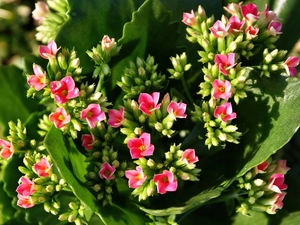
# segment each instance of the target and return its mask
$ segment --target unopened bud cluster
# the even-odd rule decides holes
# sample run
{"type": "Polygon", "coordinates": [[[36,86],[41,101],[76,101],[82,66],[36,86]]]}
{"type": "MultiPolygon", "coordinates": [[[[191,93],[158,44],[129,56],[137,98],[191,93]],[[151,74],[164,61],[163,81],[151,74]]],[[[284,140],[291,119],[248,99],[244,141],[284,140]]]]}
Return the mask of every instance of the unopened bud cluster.
{"type": "Polygon", "coordinates": [[[167,84],[166,80],[166,76],[162,74],[157,71],[158,64],[155,64],[154,57],[149,55],[146,60],[137,57],[136,63],[130,61],[129,67],[124,68],[124,72],[121,77],[121,81],[117,81],[117,85],[126,93],[124,97],[125,99],[137,97],[139,94],[144,92],[149,93],[162,90],[167,84]]]}
{"type": "Polygon", "coordinates": [[[69,210],[66,212],[59,215],[58,219],[61,221],[67,221],[70,223],[75,223],[75,225],[79,225],[86,224],[85,215],[85,209],[86,207],[78,201],[74,202],[71,202],[67,205],[69,206],[69,210]]]}

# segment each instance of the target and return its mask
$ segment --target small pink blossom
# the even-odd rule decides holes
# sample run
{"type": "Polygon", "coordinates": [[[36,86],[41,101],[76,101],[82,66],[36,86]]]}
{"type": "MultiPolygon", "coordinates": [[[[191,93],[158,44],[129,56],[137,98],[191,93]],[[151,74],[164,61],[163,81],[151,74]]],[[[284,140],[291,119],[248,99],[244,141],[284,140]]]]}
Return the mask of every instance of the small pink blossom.
{"type": "Polygon", "coordinates": [[[127,145],[130,150],[130,152],[132,159],[141,158],[145,156],[150,156],[153,154],[154,150],[154,146],[150,141],[150,134],[148,133],[144,133],[138,138],[133,138],[128,141],[127,145]]]}
{"type": "Polygon", "coordinates": [[[231,3],[226,6],[224,6],[224,8],[228,13],[232,15],[237,15],[235,16],[239,15],[240,9],[240,7],[241,3],[237,4],[235,3],[231,3]]]}
{"type": "Polygon", "coordinates": [[[185,114],[186,108],[186,104],[184,103],[180,103],[182,102],[178,103],[173,101],[171,101],[167,108],[167,112],[171,115],[172,115],[175,120],[177,119],[175,118],[186,118],[187,116],[187,114],[185,114]]]}
{"type": "Polygon", "coordinates": [[[256,37],[257,37],[258,31],[259,33],[259,28],[253,27],[254,26],[250,26],[245,29],[245,33],[247,37],[247,39],[252,39],[256,37]]]}
{"type": "Polygon", "coordinates": [[[270,33],[273,36],[277,36],[275,35],[280,34],[283,32],[280,32],[282,28],[282,24],[280,22],[276,21],[271,21],[269,25],[268,24],[268,29],[270,33]]]}
{"type": "Polygon", "coordinates": [[[81,111],[80,117],[83,121],[84,120],[86,119],[88,124],[90,128],[94,128],[95,127],[97,122],[103,121],[106,117],[104,112],[101,109],[99,104],[89,104],[87,108],[81,111]]]}
{"type": "Polygon", "coordinates": [[[225,75],[228,75],[228,71],[236,65],[235,60],[235,54],[233,53],[228,53],[227,55],[221,54],[216,54],[214,61],[217,66],[218,66],[220,71],[225,75]]]}
{"type": "Polygon", "coordinates": [[[191,13],[183,13],[183,17],[182,22],[187,25],[190,26],[194,26],[196,23],[196,18],[193,10],[191,10],[191,13]]]}
{"type": "Polygon", "coordinates": [[[106,162],[102,164],[101,167],[100,172],[99,170],[99,175],[101,179],[111,180],[114,179],[114,174],[116,170],[115,167],[110,165],[110,164],[106,162]]]}
{"type": "Polygon", "coordinates": [[[189,165],[195,163],[199,161],[197,155],[196,157],[195,150],[193,149],[186,149],[183,153],[181,159],[185,164],[189,165]]]}
{"type": "Polygon", "coordinates": [[[275,194],[271,201],[271,207],[269,211],[268,212],[272,214],[275,214],[277,209],[282,209],[283,207],[283,200],[285,197],[286,193],[282,192],[284,193],[279,193],[275,194]]]}
{"type": "Polygon", "coordinates": [[[139,105],[139,109],[144,113],[148,115],[151,115],[152,111],[159,109],[161,104],[158,104],[158,102],[160,94],[159,92],[155,92],[151,95],[147,93],[141,93],[139,96],[138,101],[139,105]]]}
{"type": "Polygon", "coordinates": [[[241,31],[243,26],[245,22],[244,20],[240,20],[237,16],[232,16],[229,20],[228,25],[229,23],[230,30],[233,32],[239,32],[241,31]]]}
{"type": "Polygon", "coordinates": [[[259,14],[258,9],[256,5],[252,3],[250,3],[245,6],[241,6],[241,12],[242,14],[245,19],[251,22],[253,22],[259,19],[259,14]]]}
{"type": "Polygon", "coordinates": [[[33,200],[31,196],[25,196],[18,194],[18,199],[17,204],[19,207],[26,208],[24,209],[30,208],[34,206],[34,204],[33,200]]]}
{"type": "Polygon", "coordinates": [[[32,18],[37,21],[39,22],[37,23],[41,23],[41,22],[45,17],[48,12],[49,12],[49,8],[46,2],[42,1],[37,1],[39,2],[35,3],[35,8],[32,12],[32,18]]]}
{"type": "Polygon", "coordinates": [[[216,81],[215,79],[212,85],[213,87],[213,97],[217,99],[221,99],[220,98],[228,100],[231,96],[232,95],[231,84],[228,80],[222,81],[217,79],[216,81]]]}
{"type": "Polygon", "coordinates": [[[39,46],[39,53],[42,58],[48,59],[53,58],[55,57],[57,52],[61,47],[57,48],[57,44],[53,41],[50,41],[47,46],[45,45],[43,45],[39,46]]]}
{"type": "Polygon", "coordinates": [[[266,170],[269,165],[270,164],[266,161],[262,163],[255,167],[256,174],[257,173],[266,173],[266,170]]]}
{"type": "Polygon", "coordinates": [[[124,120],[124,107],[121,107],[119,111],[114,109],[109,110],[108,112],[108,116],[109,118],[107,122],[111,127],[116,128],[120,127],[121,125],[124,120]]]}
{"type": "Polygon", "coordinates": [[[292,76],[296,76],[297,74],[296,66],[297,67],[299,63],[299,58],[295,56],[290,56],[290,58],[289,56],[285,62],[284,61],[284,66],[286,70],[287,75],[292,76]]]}
{"type": "Polygon", "coordinates": [[[112,49],[117,45],[114,38],[110,38],[108,35],[104,35],[104,36],[101,42],[102,49],[107,52],[108,52],[112,49]]]}
{"type": "Polygon", "coordinates": [[[33,171],[40,177],[48,177],[50,176],[50,172],[51,168],[52,167],[47,159],[48,158],[42,157],[44,158],[41,158],[40,162],[35,163],[33,166],[33,171]]]}
{"type": "Polygon", "coordinates": [[[268,188],[269,189],[277,193],[283,193],[280,191],[285,190],[286,190],[288,186],[285,184],[284,183],[284,175],[282,174],[274,174],[270,177],[269,181],[268,188]]]}
{"type": "Polygon", "coordinates": [[[75,98],[79,96],[79,90],[76,86],[75,88],[75,83],[72,77],[71,76],[67,76],[58,81],[52,81],[50,84],[50,88],[51,92],[54,96],[55,101],[59,104],[63,104],[67,102],[70,98],[71,99],[75,98]]]}
{"type": "Polygon", "coordinates": [[[13,145],[12,143],[5,140],[0,139],[0,150],[1,148],[0,154],[2,158],[6,159],[10,159],[13,155],[15,150],[13,145]]]}
{"type": "Polygon", "coordinates": [[[94,147],[93,146],[97,141],[97,139],[96,141],[93,134],[83,134],[81,137],[82,145],[85,149],[90,150],[94,147]]]}
{"type": "Polygon", "coordinates": [[[167,170],[164,170],[162,174],[158,174],[154,175],[153,181],[156,183],[157,187],[157,192],[160,194],[165,194],[167,191],[172,192],[176,191],[178,184],[177,180],[175,179],[174,174],[167,170]]]}
{"type": "Polygon", "coordinates": [[[146,177],[143,172],[142,168],[139,165],[138,167],[137,165],[136,170],[129,170],[125,171],[125,177],[129,179],[128,182],[128,186],[131,188],[137,188],[141,186],[146,179],[146,177]]]}
{"type": "Polygon", "coordinates": [[[55,112],[50,114],[49,116],[49,120],[54,124],[56,128],[61,128],[63,127],[70,122],[71,118],[71,117],[66,111],[64,108],[57,108],[55,112]]]}
{"type": "Polygon", "coordinates": [[[41,68],[37,64],[33,64],[33,67],[34,75],[29,76],[27,80],[27,83],[38,91],[39,91],[45,87],[46,85],[46,72],[43,72],[41,68]]]}
{"type": "Polygon", "coordinates": [[[236,113],[232,112],[232,106],[230,102],[225,102],[227,103],[223,103],[221,106],[217,106],[214,112],[214,116],[219,119],[225,122],[227,122],[229,120],[235,119],[236,117],[236,113]]]}
{"type": "Polygon", "coordinates": [[[288,161],[284,160],[278,160],[276,163],[276,167],[274,173],[279,173],[285,175],[287,172],[288,170],[289,172],[290,168],[286,166],[286,162],[288,161]]]}
{"type": "Polygon", "coordinates": [[[210,29],[210,30],[216,38],[223,37],[227,36],[228,35],[229,25],[225,26],[225,24],[219,20],[217,20],[214,24],[210,29]]]}
{"type": "Polygon", "coordinates": [[[262,13],[264,16],[264,23],[268,23],[274,20],[275,21],[277,21],[279,19],[276,13],[272,11],[270,11],[268,6],[266,3],[265,7],[265,11],[262,12],[262,13]]]}
{"type": "Polygon", "coordinates": [[[16,190],[16,191],[19,195],[28,196],[34,193],[35,191],[36,193],[36,190],[34,182],[28,179],[27,177],[23,176],[20,179],[21,185],[20,183],[16,190]]]}

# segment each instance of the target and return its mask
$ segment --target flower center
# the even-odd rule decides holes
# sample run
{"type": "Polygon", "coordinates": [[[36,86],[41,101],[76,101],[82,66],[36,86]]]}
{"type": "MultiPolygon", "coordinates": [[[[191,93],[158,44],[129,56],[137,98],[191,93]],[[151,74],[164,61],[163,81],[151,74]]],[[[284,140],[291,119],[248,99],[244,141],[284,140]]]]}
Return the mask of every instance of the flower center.
{"type": "Polygon", "coordinates": [[[167,183],[168,182],[168,178],[167,177],[163,177],[161,181],[164,183],[167,183]]]}
{"type": "Polygon", "coordinates": [[[67,90],[63,90],[61,93],[61,95],[66,96],[67,96],[68,93],[67,90]]]}
{"type": "Polygon", "coordinates": [[[221,86],[223,87],[219,87],[219,91],[223,93],[225,92],[225,87],[221,86]]]}
{"type": "Polygon", "coordinates": [[[110,172],[111,171],[107,170],[103,173],[107,176],[111,175],[110,174],[110,172]]]}
{"type": "Polygon", "coordinates": [[[63,115],[59,115],[58,119],[62,121],[64,120],[64,116],[63,115]]]}
{"type": "Polygon", "coordinates": [[[142,151],[143,151],[147,148],[143,145],[141,145],[139,149],[142,151]]]}
{"type": "Polygon", "coordinates": [[[90,118],[91,118],[93,114],[91,114],[93,113],[89,111],[87,114],[87,117],[90,118]]]}

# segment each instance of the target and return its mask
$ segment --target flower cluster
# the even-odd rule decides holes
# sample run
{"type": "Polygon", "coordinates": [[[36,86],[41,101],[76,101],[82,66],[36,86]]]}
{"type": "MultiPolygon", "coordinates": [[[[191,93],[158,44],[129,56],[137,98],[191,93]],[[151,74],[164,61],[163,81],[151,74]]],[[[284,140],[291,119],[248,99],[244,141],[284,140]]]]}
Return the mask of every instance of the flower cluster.
{"type": "Polygon", "coordinates": [[[200,5],[197,12],[184,13],[182,22],[188,26],[187,31],[189,35],[187,38],[190,42],[197,43],[201,46],[202,50],[198,51],[200,57],[200,61],[206,66],[202,69],[204,74],[204,82],[200,83],[200,90],[198,94],[202,95],[204,101],[198,105],[195,105],[195,110],[193,114],[193,120],[203,122],[207,132],[205,144],[209,147],[223,145],[227,142],[239,143],[241,133],[237,131],[237,126],[229,124],[238,116],[234,111],[234,103],[238,104],[240,100],[247,97],[246,91],[251,87],[246,82],[249,76],[247,72],[247,68],[242,66],[242,59],[250,60],[261,51],[262,46],[266,46],[264,53],[262,62],[256,66],[262,75],[269,77],[273,74],[286,72],[287,75],[294,76],[297,74],[295,68],[299,63],[299,58],[292,56],[283,62],[286,52],[275,49],[274,42],[278,39],[281,32],[281,23],[275,12],[269,10],[267,5],[264,11],[260,12],[255,4],[251,3],[244,5],[234,3],[230,3],[224,8],[231,17],[222,16],[221,20],[214,21],[214,16],[207,18],[205,11],[200,5]],[[271,48],[272,52],[268,53],[271,48]]]}
{"type": "MultiPolygon", "coordinates": [[[[127,56],[123,51],[122,44],[129,46],[123,38],[118,41],[106,35],[90,50],[85,49],[86,57],[95,65],[85,73],[75,47],[71,50],[58,45],[54,40],[54,34],[46,32],[50,26],[61,25],[67,19],[69,7],[66,0],[51,0],[37,3],[32,15],[39,23],[37,39],[47,43],[38,47],[39,56],[47,63],[47,68],[35,63],[26,75],[28,86],[27,97],[33,97],[39,100],[42,111],[26,124],[9,122],[9,136],[5,139],[0,139],[0,154],[2,159],[9,160],[16,154],[20,154],[25,164],[18,168],[23,174],[16,189],[19,207],[29,208],[42,203],[46,211],[59,216],[59,220],[87,225],[92,217],[91,209],[101,206],[105,215],[110,209],[123,213],[118,205],[121,199],[126,199],[125,205],[151,204],[150,197],[166,198],[172,193],[184,190],[187,199],[183,208],[172,207],[155,212],[140,205],[140,209],[148,214],[151,224],[162,223],[175,224],[176,214],[209,203],[209,199],[223,200],[221,192],[233,184],[236,192],[233,198],[237,198],[240,205],[237,211],[247,216],[251,211],[262,211],[271,214],[282,208],[287,186],[284,182],[284,176],[289,169],[285,160],[268,160],[251,169],[242,177],[230,177],[230,184],[226,187],[222,171],[218,168],[217,175],[222,178],[213,182],[213,188],[209,183],[204,191],[193,196],[195,190],[203,188],[200,178],[211,176],[210,164],[220,156],[209,149],[226,151],[227,143],[239,144],[243,132],[247,132],[247,127],[240,131],[238,125],[240,101],[246,101],[253,84],[277,75],[296,76],[299,58],[294,56],[286,57],[286,51],[276,49],[274,44],[281,33],[281,21],[274,12],[267,7],[261,13],[255,4],[251,3],[246,5],[231,3],[224,8],[227,13],[215,22],[214,16],[208,17],[205,11],[200,5],[197,12],[183,13],[182,21],[187,27],[187,40],[199,47],[198,54],[200,58],[195,66],[188,62],[186,52],[171,57],[167,68],[160,68],[154,57],[149,55],[144,59],[140,56],[127,56]],[[34,134],[28,135],[25,126],[38,122],[39,130],[34,134]],[[252,70],[257,70],[259,76],[253,76],[252,70]],[[57,154],[58,149],[61,144],[62,155],[57,154]],[[68,198],[61,197],[68,192],[68,198]],[[88,197],[87,204],[83,196],[88,197]],[[68,206],[68,211],[61,212],[68,206]],[[123,56],[127,59],[119,61],[123,56]]],[[[101,212],[96,211],[94,215],[101,217],[101,212]]]]}
{"type": "Polygon", "coordinates": [[[246,196],[244,195],[239,195],[238,200],[241,204],[237,211],[247,216],[251,211],[259,211],[266,212],[269,214],[275,214],[277,210],[283,208],[283,200],[286,194],[285,190],[289,187],[284,183],[284,176],[290,168],[286,166],[286,160],[278,160],[278,161],[270,159],[260,164],[247,173],[242,177],[238,179],[239,182],[238,187],[241,193],[246,192],[246,196]]]}

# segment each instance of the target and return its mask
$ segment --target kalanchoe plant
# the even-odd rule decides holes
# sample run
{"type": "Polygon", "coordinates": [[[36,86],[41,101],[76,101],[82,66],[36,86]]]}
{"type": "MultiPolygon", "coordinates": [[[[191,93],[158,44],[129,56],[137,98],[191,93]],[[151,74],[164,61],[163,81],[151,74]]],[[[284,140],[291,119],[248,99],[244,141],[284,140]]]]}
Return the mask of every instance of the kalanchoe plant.
{"type": "MultiPolygon", "coordinates": [[[[0,138],[1,167],[3,179],[0,184],[5,198],[20,215],[39,224],[137,224],[189,224],[198,216],[202,217],[205,212],[226,205],[229,215],[219,215],[221,219],[243,221],[239,215],[256,217],[257,213],[275,214],[284,208],[284,198],[289,195],[289,184],[285,177],[290,169],[286,160],[276,153],[291,137],[300,125],[299,116],[293,111],[289,113],[291,106],[300,107],[298,90],[300,85],[297,72],[298,56],[289,56],[287,51],[276,48],[276,42],[282,33],[282,19],[267,6],[263,10],[253,3],[230,3],[224,6],[224,14],[218,18],[218,12],[207,13],[201,1],[186,11],[159,0],[149,0],[134,4],[124,12],[124,2],[91,1],[90,6],[83,2],[51,0],[37,3],[32,15],[38,23],[36,39],[43,42],[38,49],[39,56],[34,58],[34,62],[26,58],[27,98],[34,98],[36,108],[26,120],[8,123],[8,134],[0,138]],[[120,20],[121,25],[103,18],[96,33],[85,39],[91,32],[85,29],[95,25],[91,15],[107,16],[112,8],[120,20]],[[176,41],[178,23],[185,28],[185,41],[176,41]],[[45,218],[31,218],[35,209],[45,211],[45,218]],[[174,11],[177,22],[172,24],[169,8],[174,11]],[[10,168],[17,176],[9,179],[10,168]],[[280,131],[290,120],[283,136],[280,131]]],[[[4,222],[17,222],[20,218],[9,219],[10,213],[4,222]]]]}

